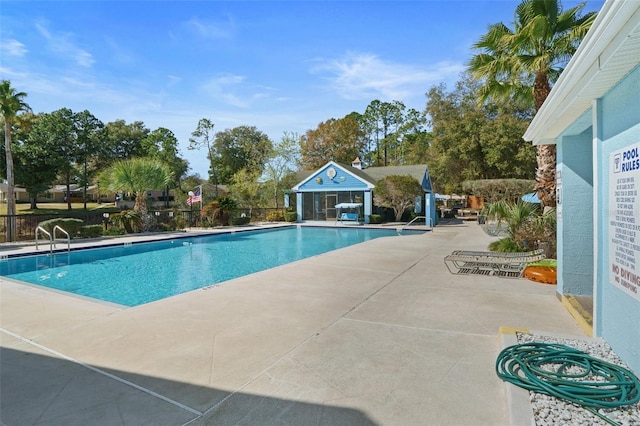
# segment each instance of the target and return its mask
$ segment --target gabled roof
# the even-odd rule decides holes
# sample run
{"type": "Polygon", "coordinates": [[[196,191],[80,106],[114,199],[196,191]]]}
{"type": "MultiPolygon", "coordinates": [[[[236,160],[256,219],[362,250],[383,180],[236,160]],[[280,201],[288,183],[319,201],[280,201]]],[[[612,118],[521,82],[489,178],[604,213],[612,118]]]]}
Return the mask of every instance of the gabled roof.
{"type": "MultiPolygon", "coordinates": [[[[427,165],[409,165],[397,166],[375,167],[371,167],[364,169],[360,169],[332,161],[327,164],[337,165],[364,181],[373,185],[378,181],[388,176],[395,175],[403,176],[408,175],[414,178],[425,187],[425,177],[428,178],[427,165]]],[[[321,168],[314,170],[301,170],[297,172],[297,176],[299,183],[296,187],[302,185],[314,175],[318,171],[328,166],[324,164],[321,168]]],[[[430,184],[430,178],[428,188],[424,189],[431,191],[430,184]]]]}
{"type": "Polygon", "coordinates": [[[297,191],[311,180],[320,172],[331,167],[336,167],[353,176],[367,185],[367,187],[372,188],[375,186],[375,182],[371,181],[369,177],[357,172],[361,172],[356,168],[352,167],[332,161],[330,161],[316,170],[299,170],[296,174],[299,182],[290,189],[297,191]]]}
{"type": "Polygon", "coordinates": [[[556,138],[575,122],[581,120],[572,130],[577,134],[587,129],[591,124],[590,117],[582,117],[592,107],[592,101],[602,97],[636,67],[640,64],[640,1],[607,0],[598,15],[592,26],[523,136],[526,141],[533,141],[533,145],[556,144],[556,138]]]}
{"type": "Polygon", "coordinates": [[[427,170],[428,169],[426,165],[405,165],[401,166],[371,167],[361,170],[363,172],[372,179],[374,183],[388,176],[395,175],[403,176],[408,175],[414,178],[422,184],[427,170]]]}
{"type": "MultiPolygon", "coordinates": [[[[5,182],[0,182],[0,193],[4,193],[8,192],[8,184],[5,182]]],[[[14,186],[14,192],[26,192],[26,189],[22,187],[14,186]]]]}
{"type": "MultiPolygon", "coordinates": [[[[67,189],[66,185],[62,184],[58,184],[48,189],[47,192],[54,193],[65,193],[67,189]]],[[[72,192],[83,191],[84,187],[80,185],[74,183],[69,185],[69,190],[72,192]]],[[[93,192],[98,190],[98,185],[90,185],[86,187],[88,192],[93,192]]]]}

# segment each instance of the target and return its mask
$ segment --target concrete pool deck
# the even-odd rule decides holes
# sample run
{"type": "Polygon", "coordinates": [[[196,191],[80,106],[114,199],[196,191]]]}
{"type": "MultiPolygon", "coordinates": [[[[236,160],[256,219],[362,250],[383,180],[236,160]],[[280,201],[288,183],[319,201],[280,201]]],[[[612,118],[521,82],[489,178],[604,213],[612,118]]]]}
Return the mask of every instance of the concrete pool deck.
{"type": "Polygon", "coordinates": [[[584,332],[556,298],[555,287],[520,279],[450,275],[442,259],[456,249],[485,250],[491,240],[476,223],[451,222],[425,234],[381,238],[138,307],[121,308],[0,278],[0,424],[5,425],[309,425],[508,425],[510,421],[505,385],[494,373],[495,360],[501,349],[497,329],[508,326],[585,338],[584,332]]]}

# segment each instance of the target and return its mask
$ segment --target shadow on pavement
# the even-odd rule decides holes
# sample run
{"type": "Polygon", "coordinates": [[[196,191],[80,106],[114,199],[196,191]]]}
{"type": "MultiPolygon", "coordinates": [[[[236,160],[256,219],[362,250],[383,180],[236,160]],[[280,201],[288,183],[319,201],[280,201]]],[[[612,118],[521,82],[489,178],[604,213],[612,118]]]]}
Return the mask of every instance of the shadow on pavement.
{"type": "Polygon", "coordinates": [[[248,394],[239,392],[234,394],[226,391],[126,372],[85,365],[51,356],[1,347],[0,352],[0,424],[5,425],[143,425],[222,425],[226,424],[261,425],[300,425],[304,424],[357,425],[376,425],[365,413],[355,409],[248,394]],[[163,390],[169,389],[174,394],[182,395],[185,401],[176,401],[162,395],[163,390]],[[209,407],[204,413],[189,406],[186,400],[197,401],[198,405],[209,407]]]}

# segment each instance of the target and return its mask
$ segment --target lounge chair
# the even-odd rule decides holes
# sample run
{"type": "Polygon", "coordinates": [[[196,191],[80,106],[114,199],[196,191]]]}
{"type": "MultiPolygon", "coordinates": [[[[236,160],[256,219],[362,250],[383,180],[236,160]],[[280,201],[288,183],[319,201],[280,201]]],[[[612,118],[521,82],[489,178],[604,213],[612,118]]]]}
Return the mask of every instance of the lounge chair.
{"type": "Polygon", "coordinates": [[[532,258],[531,262],[541,260],[545,258],[543,249],[537,249],[537,250],[525,252],[509,252],[507,253],[503,252],[481,251],[473,251],[461,250],[453,251],[451,255],[479,256],[505,258],[532,258]]]}
{"type": "Polygon", "coordinates": [[[492,252],[470,251],[459,250],[453,252],[444,258],[445,264],[452,274],[474,274],[495,276],[502,277],[522,277],[524,269],[529,263],[541,260],[545,258],[543,250],[538,250],[529,252],[515,253],[504,253],[492,252]]]}

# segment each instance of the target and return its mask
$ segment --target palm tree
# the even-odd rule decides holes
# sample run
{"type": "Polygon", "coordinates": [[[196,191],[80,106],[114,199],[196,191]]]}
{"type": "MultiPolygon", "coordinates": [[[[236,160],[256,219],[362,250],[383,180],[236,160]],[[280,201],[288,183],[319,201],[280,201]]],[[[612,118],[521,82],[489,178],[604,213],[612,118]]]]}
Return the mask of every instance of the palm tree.
{"type": "Polygon", "coordinates": [[[15,88],[11,88],[11,82],[4,79],[0,85],[0,107],[1,115],[4,120],[5,134],[6,171],[7,187],[7,229],[6,242],[14,241],[16,232],[15,227],[15,217],[16,211],[14,191],[14,183],[13,160],[11,149],[11,128],[17,116],[20,111],[30,111],[30,107],[23,100],[27,95],[23,92],[16,92],[15,88]]]}
{"type": "Polygon", "coordinates": [[[101,187],[113,192],[129,192],[135,194],[135,199],[134,212],[139,214],[145,230],[151,225],[152,221],[148,213],[146,205],[146,191],[162,189],[172,182],[173,176],[171,171],[166,164],[156,159],[146,158],[133,158],[129,159],[117,161],[101,173],[98,179],[101,187]]]}
{"type": "MultiPolygon", "coordinates": [[[[483,80],[484,84],[480,91],[481,100],[513,98],[533,107],[538,111],[550,92],[551,88],[586,34],[596,16],[595,11],[580,17],[585,2],[564,12],[558,0],[523,0],[516,8],[514,26],[513,30],[502,23],[491,25],[488,31],[473,47],[482,51],[471,59],[467,67],[475,78],[483,80]]],[[[537,145],[537,156],[536,189],[543,206],[555,206],[555,180],[556,160],[555,145],[537,145]]]]}

